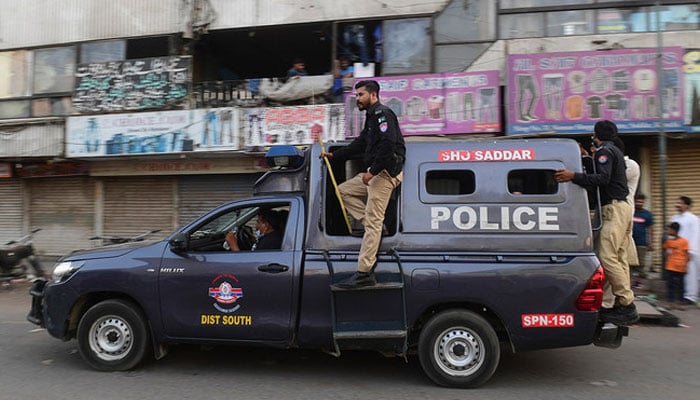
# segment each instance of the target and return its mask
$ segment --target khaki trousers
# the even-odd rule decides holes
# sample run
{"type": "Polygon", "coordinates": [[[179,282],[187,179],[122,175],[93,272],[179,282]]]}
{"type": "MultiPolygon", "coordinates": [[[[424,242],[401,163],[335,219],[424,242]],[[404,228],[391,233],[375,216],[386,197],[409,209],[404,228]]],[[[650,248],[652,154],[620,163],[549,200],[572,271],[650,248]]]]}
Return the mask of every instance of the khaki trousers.
{"type": "Polygon", "coordinates": [[[618,304],[624,306],[631,304],[634,300],[634,295],[630,286],[630,274],[627,253],[631,236],[633,208],[623,200],[613,200],[611,204],[602,206],[603,224],[598,239],[596,247],[598,251],[598,256],[602,264],[606,277],[603,305],[608,308],[618,304]]]}
{"type": "Polygon", "coordinates": [[[376,261],[378,249],[380,244],[385,211],[393,191],[401,182],[403,177],[403,172],[392,178],[386,170],[382,170],[379,174],[373,177],[366,186],[362,181],[363,172],[346,181],[339,185],[339,190],[345,206],[349,214],[356,220],[362,223],[364,227],[364,232],[358,260],[357,270],[361,272],[370,272],[376,261]],[[364,197],[368,198],[366,204],[362,201],[364,197]]]}

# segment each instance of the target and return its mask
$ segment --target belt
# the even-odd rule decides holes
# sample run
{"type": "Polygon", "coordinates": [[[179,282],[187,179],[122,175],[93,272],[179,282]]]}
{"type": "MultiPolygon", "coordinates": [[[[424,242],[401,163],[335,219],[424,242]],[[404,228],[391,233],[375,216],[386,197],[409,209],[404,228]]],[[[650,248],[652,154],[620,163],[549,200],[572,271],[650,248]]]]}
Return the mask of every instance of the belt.
{"type": "Polygon", "coordinates": [[[621,202],[625,202],[626,204],[626,199],[612,199],[607,202],[603,203],[601,203],[601,206],[609,205],[614,203],[621,202]]]}

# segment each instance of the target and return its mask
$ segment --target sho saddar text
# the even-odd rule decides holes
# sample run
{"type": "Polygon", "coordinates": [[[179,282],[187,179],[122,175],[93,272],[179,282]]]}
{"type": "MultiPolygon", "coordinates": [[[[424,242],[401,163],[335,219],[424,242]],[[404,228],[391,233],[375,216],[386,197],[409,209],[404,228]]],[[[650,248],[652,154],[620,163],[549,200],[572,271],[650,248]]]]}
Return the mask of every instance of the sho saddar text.
{"type": "Polygon", "coordinates": [[[447,150],[439,151],[438,156],[438,160],[442,162],[461,161],[508,161],[531,160],[535,160],[535,153],[534,149],[505,149],[503,150],[491,149],[485,150],[472,150],[468,151],[460,150],[447,150]]]}
{"type": "Polygon", "coordinates": [[[431,230],[441,229],[441,225],[450,224],[460,230],[469,230],[473,229],[486,230],[516,230],[527,231],[531,230],[548,231],[559,231],[558,207],[535,207],[523,206],[512,208],[507,207],[491,208],[500,212],[492,214],[498,215],[497,219],[489,219],[489,207],[476,207],[464,206],[458,207],[453,210],[447,207],[437,206],[431,208],[431,230]]]}

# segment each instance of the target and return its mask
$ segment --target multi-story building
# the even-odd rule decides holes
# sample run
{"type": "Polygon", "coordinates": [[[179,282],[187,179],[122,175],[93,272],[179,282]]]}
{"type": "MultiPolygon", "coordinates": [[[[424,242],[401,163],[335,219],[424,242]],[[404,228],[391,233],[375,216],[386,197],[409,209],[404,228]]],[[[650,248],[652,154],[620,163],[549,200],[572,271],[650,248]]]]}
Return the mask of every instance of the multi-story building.
{"type": "Polygon", "coordinates": [[[333,92],[335,59],[347,54],[355,64],[355,75],[374,76],[383,84],[382,99],[400,114],[409,140],[451,139],[464,140],[483,135],[530,134],[546,131],[570,135],[588,135],[595,120],[608,118],[619,122],[628,153],[642,165],[641,191],[652,196],[652,211],[661,216],[661,181],[666,181],[669,215],[676,197],[682,194],[700,199],[697,175],[700,144],[693,133],[700,130],[699,72],[700,6],[697,1],[521,0],[430,0],[421,2],[359,0],[350,3],[326,0],[110,0],[0,0],[0,239],[2,243],[38,226],[37,248],[46,255],[59,255],[76,248],[95,246],[90,236],[132,235],[156,228],[167,232],[221,201],[249,194],[253,182],[261,173],[261,149],[276,142],[307,144],[322,134],[329,141],[354,136],[362,120],[352,110],[352,97],[333,92]],[[285,75],[297,57],[304,60],[309,77],[286,81],[285,75]],[[667,153],[658,150],[660,128],[668,142],[667,153]],[[665,177],[661,175],[663,155],[667,154],[665,177]]]}

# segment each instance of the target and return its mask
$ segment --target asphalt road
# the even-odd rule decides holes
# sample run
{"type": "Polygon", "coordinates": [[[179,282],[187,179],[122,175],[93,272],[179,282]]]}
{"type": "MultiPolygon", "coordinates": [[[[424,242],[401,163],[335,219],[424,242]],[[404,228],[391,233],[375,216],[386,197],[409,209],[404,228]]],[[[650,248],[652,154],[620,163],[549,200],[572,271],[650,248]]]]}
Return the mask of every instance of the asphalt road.
{"type": "Polygon", "coordinates": [[[614,350],[590,346],[504,355],[496,375],[483,388],[468,390],[447,389],[436,386],[424,376],[416,359],[403,360],[366,352],[348,352],[338,359],[320,352],[220,347],[205,349],[195,346],[177,346],[165,359],[148,362],[134,371],[107,373],[93,371],[81,360],[75,341],[63,342],[24,320],[29,307],[28,284],[20,284],[9,290],[0,288],[0,399],[105,399],[313,399],[452,399],[475,398],[487,400],[563,399],[642,399],[687,400],[700,398],[700,308],[674,312],[685,327],[667,327],[651,324],[633,326],[622,347],[614,350]]]}

